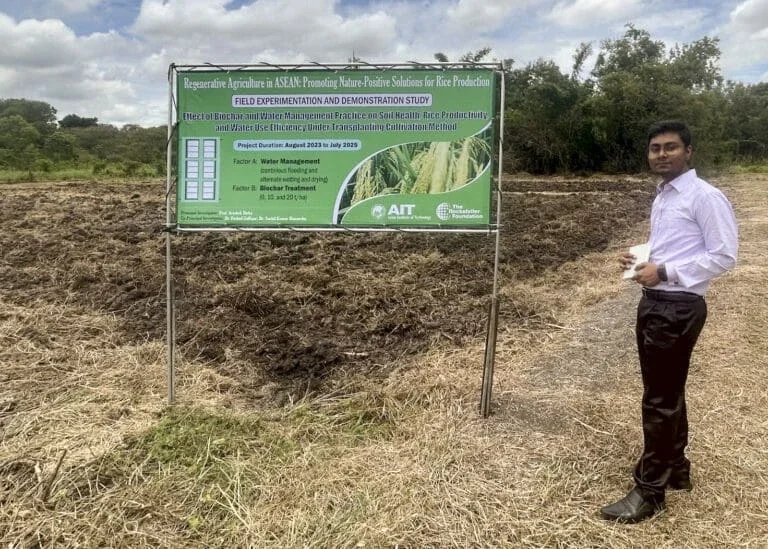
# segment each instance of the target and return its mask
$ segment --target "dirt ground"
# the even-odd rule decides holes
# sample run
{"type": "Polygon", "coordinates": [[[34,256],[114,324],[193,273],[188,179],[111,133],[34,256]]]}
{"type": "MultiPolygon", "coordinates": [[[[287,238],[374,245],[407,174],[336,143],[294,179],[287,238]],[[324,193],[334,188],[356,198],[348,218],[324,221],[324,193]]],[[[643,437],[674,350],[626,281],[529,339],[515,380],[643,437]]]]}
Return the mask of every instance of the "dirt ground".
{"type": "Polygon", "coordinates": [[[599,506],[624,494],[639,450],[639,382],[632,330],[637,288],[617,277],[615,252],[644,239],[653,185],[647,178],[509,178],[504,181],[501,310],[492,416],[485,421],[477,415],[487,305],[491,286],[493,237],[476,235],[308,234],[283,233],[182,235],[173,238],[179,345],[177,406],[165,408],[165,291],[162,181],[0,185],[0,545],[11,547],[703,547],[768,547],[768,466],[764,362],[768,324],[764,242],[768,234],[768,177],[740,176],[717,179],[736,206],[742,241],[739,268],[712,286],[708,299],[711,314],[696,353],[689,388],[695,492],[670,495],[668,512],[637,527],[618,527],[597,519],[599,506]]]}
{"type": "MultiPolygon", "coordinates": [[[[484,337],[488,298],[491,291],[494,237],[472,235],[255,233],[231,235],[204,233],[174,237],[173,247],[179,346],[185,358],[212,362],[247,392],[270,381],[300,393],[352,371],[383,375],[403,356],[411,356],[441,345],[460,346],[484,337]]],[[[48,185],[9,186],[3,190],[4,231],[0,235],[3,262],[0,266],[6,301],[14,305],[75,303],[91,310],[114,315],[120,326],[120,344],[163,339],[165,331],[165,250],[161,233],[164,207],[161,181],[102,184],[95,182],[48,185]]],[[[506,281],[528,280],[562,263],[605,248],[612,238],[620,237],[646,214],[652,187],[643,180],[577,181],[550,179],[538,185],[538,191],[570,191],[558,195],[530,193],[536,181],[523,179],[504,184],[519,191],[504,197],[501,275],[506,281]]],[[[503,321],[534,324],[553,320],[531,303],[518,302],[514,308],[502,308],[503,321]]],[[[40,332],[29,336],[45,345],[49,336],[40,332]]]]}

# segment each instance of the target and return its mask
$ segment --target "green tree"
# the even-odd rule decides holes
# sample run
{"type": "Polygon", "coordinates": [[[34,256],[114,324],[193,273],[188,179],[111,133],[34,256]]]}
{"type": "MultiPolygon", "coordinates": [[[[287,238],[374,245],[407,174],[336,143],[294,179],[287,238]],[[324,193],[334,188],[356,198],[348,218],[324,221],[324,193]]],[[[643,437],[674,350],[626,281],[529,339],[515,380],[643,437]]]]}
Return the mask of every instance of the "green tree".
{"type": "Polygon", "coordinates": [[[69,114],[62,118],[59,122],[59,127],[64,128],[87,127],[94,126],[98,124],[98,118],[94,117],[93,118],[81,117],[75,114],[69,114]]]}
{"type": "MultiPolygon", "coordinates": [[[[474,52],[470,51],[466,53],[459,58],[458,62],[462,63],[466,63],[468,67],[471,67],[473,63],[481,63],[492,52],[492,48],[486,46],[474,52]]],[[[437,61],[445,63],[450,62],[448,56],[442,52],[434,53],[434,56],[437,61]]]]}
{"type": "Polygon", "coordinates": [[[635,28],[632,24],[628,24],[626,32],[622,38],[604,40],[592,74],[599,80],[610,74],[620,72],[639,74],[649,67],[654,66],[662,62],[665,47],[663,41],[653,41],[647,31],[635,28]]]}
{"type": "Polygon", "coordinates": [[[710,90],[719,88],[723,82],[718,62],[720,53],[718,45],[719,39],[705,37],[690,44],[676,45],[671,49],[668,62],[668,67],[670,71],[670,81],[691,91],[710,90]]]}
{"type": "Polygon", "coordinates": [[[17,167],[23,170],[31,171],[36,168],[41,157],[39,150],[35,145],[29,144],[21,150],[15,167],[17,167]]]}
{"type": "Polygon", "coordinates": [[[15,115],[21,117],[35,128],[41,136],[45,136],[55,131],[57,127],[56,116],[56,109],[46,102],[23,99],[0,99],[0,118],[10,117],[15,115]]]}
{"type": "Polygon", "coordinates": [[[118,149],[120,130],[112,125],[104,124],[98,124],[94,126],[69,128],[67,131],[75,138],[77,148],[84,152],[86,156],[107,161],[118,161],[121,159],[118,149]]]}
{"type": "Polygon", "coordinates": [[[73,127],[65,130],[75,138],[76,147],[86,157],[110,163],[131,162],[152,166],[154,171],[159,173],[165,170],[167,134],[167,126],[162,126],[147,128],[132,124],[128,124],[119,129],[111,125],[102,124],[83,127],[73,127]]]}
{"type": "Polygon", "coordinates": [[[30,156],[29,149],[37,150],[38,144],[40,140],[40,134],[35,127],[18,114],[0,117],[0,159],[7,167],[23,167],[24,161],[22,153],[26,159],[30,156]]]}
{"type": "Polygon", "coordinates": [[[582,42],[573,55],[574,60],[572,69],[571,78],[575,80],[578,79],[587,60],[592,55],[593,49],[591,42],[582,42]]]}
{"type": "Polygon", "coordinates": [[[754,162],[765,161],[768,157],[768,83],[748,84],[729,82],[727,88],[727,106],[726,135],[734,155],[740,161],[754,162]]]}
{"type": "Polygon", "coordinates": [[[144,164],[156,165],[165,162],[167,135],[167,126],[162,126],[149,128],[145,128],[134,125],[126,125],[120,130],[119,137],[119,149],[123,158],[144,164]]]}
{"type": "Polygon", "coordinates": [[[75,138],[71,134],[58,130],[53,133],[45,139],[42,151],[45,156],[50,159],[56,161],[66,161],[75,158],[75,138]]]}
{"type": "MultiPolygon", "coordinates": [[[[520,69],[507,72],[505,126],[506,165],[511,169],[527,171],[533,173],[551,173],[562,171],[593,170],[601,163],[603,157],[596,148],[588,112],[585,108],[586,100],[592,92],[591,83],[582,83],[572,76],[563,74],[553,61],[540,59],[520,69]]],[[[573,73],[579,72],[575,65],[573,73]]]]}
{"type": "Polygon", "coordinates": [[[646,133],[650,124],[661,119],[678,118],[685,120],[691,127],[696,138],[696,153],[697,165],[710,165],[725,162],[728,156],[723,137],[723,116],[724,98],[720,88],[719,53],[716,40],[707,37],[687,45],[676,46],[667,54],[663,42],[653,40],[648,32],[628,25],[624,36],[618,39],[603,41],[593,72],[595,90],[588,109],[594,115],[593,122],[597,139],[606,156],[603,168],[609,171],[638,171],[645,168],[646,133]]]}

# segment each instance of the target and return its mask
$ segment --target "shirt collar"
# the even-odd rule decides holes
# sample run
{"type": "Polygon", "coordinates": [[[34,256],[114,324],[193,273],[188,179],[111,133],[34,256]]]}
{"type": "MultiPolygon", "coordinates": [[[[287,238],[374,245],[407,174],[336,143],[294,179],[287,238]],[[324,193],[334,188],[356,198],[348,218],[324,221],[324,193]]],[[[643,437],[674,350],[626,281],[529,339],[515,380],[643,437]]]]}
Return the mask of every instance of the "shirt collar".
{"type": "Polygon", "coordinates": [[[661,183],[657,185],[657,194],[661,193],[667,185],[674,189],[679,193],[690,187],[690,181],[698,177],[694,168],[690,168],[685,172],[674,179],[666,183],[661,183]]]}

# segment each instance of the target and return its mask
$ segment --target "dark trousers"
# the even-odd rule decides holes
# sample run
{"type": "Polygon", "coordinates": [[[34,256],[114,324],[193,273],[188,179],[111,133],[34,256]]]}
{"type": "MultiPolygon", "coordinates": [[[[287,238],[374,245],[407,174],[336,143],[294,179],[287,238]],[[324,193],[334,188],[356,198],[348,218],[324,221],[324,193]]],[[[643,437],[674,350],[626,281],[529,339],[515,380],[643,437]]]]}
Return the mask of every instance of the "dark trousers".
{"type": "Polygon", "coordinates": [[[707,308],[704,298],[691,294],[644,290],[637,311],[636,335],[643,383],[642,416],[644,447],[643,453],[634,470],[634,479],[641,492],[648,500],[663,501],[667,482],[673,473],[688,473],[690,463],[684,454],[688,441],[688,426],[685,396],[685,386],[688,374],[691,354],[707,318],[707,308]]]}

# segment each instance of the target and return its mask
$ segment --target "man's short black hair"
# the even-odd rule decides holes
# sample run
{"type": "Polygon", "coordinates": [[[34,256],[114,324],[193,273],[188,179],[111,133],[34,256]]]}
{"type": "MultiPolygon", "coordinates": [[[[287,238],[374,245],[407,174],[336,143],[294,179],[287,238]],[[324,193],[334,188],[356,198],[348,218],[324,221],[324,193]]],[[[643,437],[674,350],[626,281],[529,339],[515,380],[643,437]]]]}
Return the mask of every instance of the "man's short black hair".
{"type": "Polygon", "coordinates": [[[651,139],[658,135],[665,133],[677,133],[686,147],[690,146],[692,141],[690,130],[684,122],[676,120],[665,120],[657,123],[651,126],[648,133],[648,144],[650,144],[651,139]]]}

